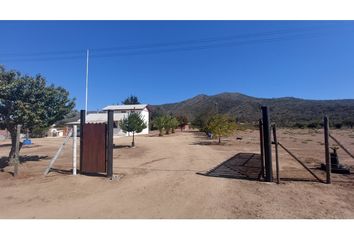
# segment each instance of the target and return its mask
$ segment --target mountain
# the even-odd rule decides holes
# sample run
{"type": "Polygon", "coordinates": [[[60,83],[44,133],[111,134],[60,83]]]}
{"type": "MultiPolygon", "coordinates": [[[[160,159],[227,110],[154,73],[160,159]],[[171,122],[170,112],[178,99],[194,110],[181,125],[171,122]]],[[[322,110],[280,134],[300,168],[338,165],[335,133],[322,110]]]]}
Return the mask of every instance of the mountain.
{"type": "Polygon", "coordinates": [[[336,123],[340,124],[346,121],[354,121],[354,99],[334,100],[308,100],[290,97],[276,98],[258,98],[249,96],[239,93],[223,93],[211,96],[202,94],[181,102],[151,106],[152,116],[161,113],[177,115],[186,115],[191,121],[198,116],[218,113],[227,114],[231,117],[237,119],[238,122],[253,123],[257,121],[260,117],[260,106],[264,105],[269,107],[271,119],[280,126],[284,126],[305,125],[313,123],[320,123],[324,115],[328,115],[332,124],[336,123]]]}

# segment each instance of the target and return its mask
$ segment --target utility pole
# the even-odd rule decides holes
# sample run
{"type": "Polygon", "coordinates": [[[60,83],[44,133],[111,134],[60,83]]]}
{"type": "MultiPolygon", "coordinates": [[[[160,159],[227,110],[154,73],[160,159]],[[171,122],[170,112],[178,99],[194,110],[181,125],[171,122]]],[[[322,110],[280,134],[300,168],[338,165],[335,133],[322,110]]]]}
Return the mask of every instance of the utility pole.
{"type": "Polygon", "coordinates": [[[86,113],[85,117],[87,116],[88,108],[88,76],[89,68],[88,70],[89,66],[89,49],[87,49],[86,54],[86,87],[85,102],[85,115],[86,113]]]}

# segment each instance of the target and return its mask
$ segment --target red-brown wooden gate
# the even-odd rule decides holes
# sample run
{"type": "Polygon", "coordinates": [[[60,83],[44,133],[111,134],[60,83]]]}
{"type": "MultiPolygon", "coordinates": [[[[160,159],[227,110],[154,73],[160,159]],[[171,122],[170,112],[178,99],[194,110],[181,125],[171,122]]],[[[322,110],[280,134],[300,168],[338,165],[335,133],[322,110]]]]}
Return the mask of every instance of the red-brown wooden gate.
{"type": "Polygon", "coordinates": [[[106,124],[92,124],[83,124],[83,133],[82,159],[80,169],[82,173],[91,173],[106,172],[106,132],[107,134],[106,128],[106,124]]]}

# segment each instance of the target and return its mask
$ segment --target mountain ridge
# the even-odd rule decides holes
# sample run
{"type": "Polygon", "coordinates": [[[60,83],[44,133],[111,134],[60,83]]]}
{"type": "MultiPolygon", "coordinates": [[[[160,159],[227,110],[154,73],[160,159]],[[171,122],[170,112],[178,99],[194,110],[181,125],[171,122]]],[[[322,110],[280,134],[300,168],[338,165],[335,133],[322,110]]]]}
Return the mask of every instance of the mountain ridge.
{"type": "Polygon", "coordinates": [[[195,119],[197,116],[220,113],[221,114],[227,114],[241,122],[252,123],[257,121],[260,116],[260,106],[264,105],[269,107],[272,118],[279,126],[292,126],[297,123],[304,124],[312,122],[321,122],[324,115],[328,115],[333,122],[340,123],[344,121],[354,121],[354,99],[340,99],[320,100],[306,99],[291,97],[267,98],[261,98],[250,96],[237,92],[224,92],[213,95],[199,94],[191,98],[179,102],[156,105],[151,105],[152,115],[162,114],[185,115],[191,120],[195,119]]]}

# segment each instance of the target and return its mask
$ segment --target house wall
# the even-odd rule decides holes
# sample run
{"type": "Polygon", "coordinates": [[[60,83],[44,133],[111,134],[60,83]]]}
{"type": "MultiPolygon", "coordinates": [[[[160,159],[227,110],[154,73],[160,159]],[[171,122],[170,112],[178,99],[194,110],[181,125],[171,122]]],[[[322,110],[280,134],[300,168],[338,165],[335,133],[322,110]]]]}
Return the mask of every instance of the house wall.
{"type": "MultiPolygon", "coordinates": [[[[134,110],[135,113],[136,112],[140,112],[147,126],[142,132],[134,134],[137,135],[149,134],[149,112],[146,107],[144,110],[134,110]]],[[[118,124],[117,123],[117,128],[114,128],[114,136],[130,136],[133,134],[131,133],[124,133],[120,128],[118,124]]],[[[124,117],[128,117],[129,113],[133,111],[125,111],[124,113],[124,117]]],[[[115,111],[118,112],[120,111],[115,111]]]]}
{"type": "Polygon", "coordinates": [[[141,113],[143,117],[147,127],[140,133],[138,134],[149,134],[149,112],[146,107],[141,113]]]}

